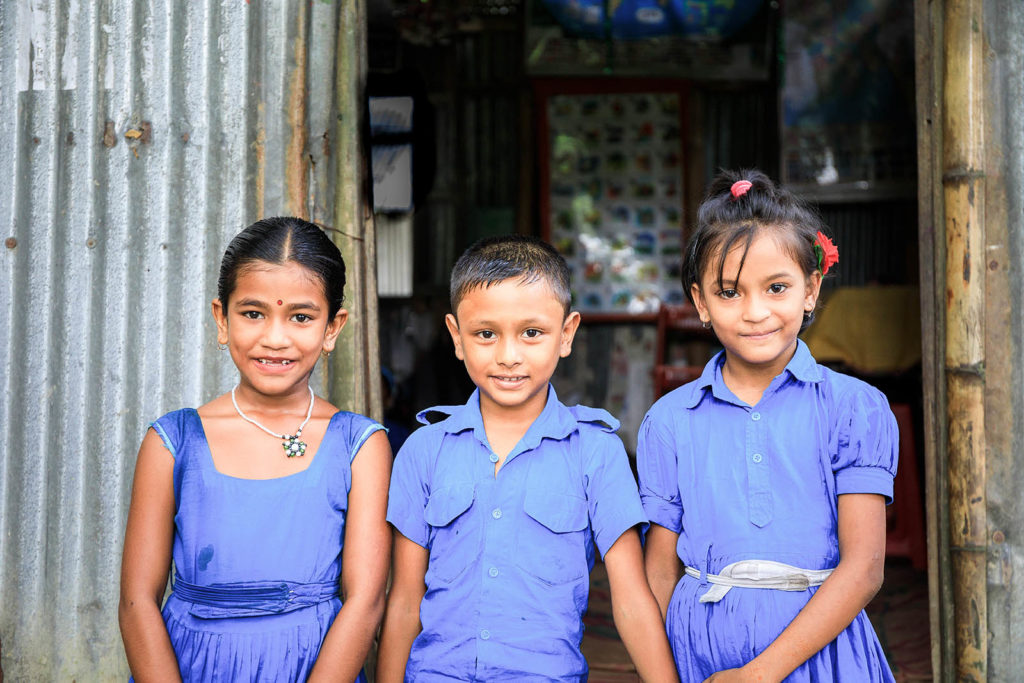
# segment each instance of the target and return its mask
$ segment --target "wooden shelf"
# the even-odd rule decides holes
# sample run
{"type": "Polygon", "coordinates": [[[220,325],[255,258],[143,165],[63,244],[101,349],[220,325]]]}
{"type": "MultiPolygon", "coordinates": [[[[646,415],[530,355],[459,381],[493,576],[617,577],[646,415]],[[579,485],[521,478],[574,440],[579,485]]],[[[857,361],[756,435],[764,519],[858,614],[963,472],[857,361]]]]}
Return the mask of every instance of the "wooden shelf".
{"type": "Polygon", "coordinates": [[[917,192],[917,180],[860,181],[841,182],[825,185],[811,183],[787,184],[786,188],[803,199],[820,204],[833,204],[871,202],[901,199],[915,199],[917,192]]]}

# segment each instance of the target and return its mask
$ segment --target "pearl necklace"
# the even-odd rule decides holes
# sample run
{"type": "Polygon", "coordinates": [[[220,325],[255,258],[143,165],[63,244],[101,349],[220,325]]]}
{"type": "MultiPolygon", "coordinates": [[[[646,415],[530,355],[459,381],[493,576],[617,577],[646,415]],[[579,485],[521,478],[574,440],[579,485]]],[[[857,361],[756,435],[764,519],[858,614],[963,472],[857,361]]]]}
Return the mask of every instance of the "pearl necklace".
{"type": "Polygon", "coordinates": [[[310,402],[306,417],[293,435],[279,434],[267,428],[255,420],[245,415],[237,403],[235,395],[236,387],[231,389],[231,400],[239,416],[246,421],[256,426],[270,435],[283,440],[283,447],[287,457],[303,456],[307,447],[306,443],[299,440],[303,429],[310,420],[315,402],[315,396],[313,390],[309,386],[310,402]]]}

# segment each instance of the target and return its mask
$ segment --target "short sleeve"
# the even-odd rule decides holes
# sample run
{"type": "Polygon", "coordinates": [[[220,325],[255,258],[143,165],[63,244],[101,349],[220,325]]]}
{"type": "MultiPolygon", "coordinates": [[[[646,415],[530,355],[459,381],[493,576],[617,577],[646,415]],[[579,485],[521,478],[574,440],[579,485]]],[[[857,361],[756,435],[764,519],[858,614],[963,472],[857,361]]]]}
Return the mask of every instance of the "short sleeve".
{"type": "Polygon", "coordinates": [[[184,421],[189,417],[187,408],[165,414],[149,425],[160,438],[163,444],[173,458],[177,459],[179,448],[182,442],[184,430],[184,421]]]}
{"type": "Polygon", "coordinates": [[[425,522],[424,512],[428,498],[425,472],[430,453],[429,444],[432,430],[421,428],[411,434],[397,454],[394,461],[390,485],[386,519],[397,531],[410,540],[426,548],[429,542],[429,525],[425,522]]]}
{"type": "Polygon", "coordinates": [[[197,449],[188,447],[187,440],[203,433],[201,419],[195,409],[189,408],[184,408],[165,414],[150,425],[174,459],[172,478],[176,509],[181,500],[181,489],[186,471],[197,468],[196,458],[191,455],[197,449]]]}
{"type": "Polygon", "coordinates": [[[647,522],[627,455],[620,439],[615,434],[592,427],[581,426],[581,447],[585,455],[584,472],[588,509],[596,546],[602,558],[623,533],[638,525],[642,525],[641,534],[646,532],[647,522]]]}
{"type": "Polygon", "coordinates": [[[369,437],[376,432],[385,429],[383,425],[367,417],[353,413],[350,425],[348,452],[349,462],[353,462],[356,456],[369,437]]]}
{"type": "Polygon", "coordinates": [[[637,448],[637,461],[640,495],[644,510],[651,523],[659,525],[677,534],[681,532],[683,510],[678,485],[677,453],[671,427],[664,418],[650,412],[645,417],[639,429],[637,448]]]}
{"type": "Polygon", "coordinates": [[[837,495],[856,493],[870,493],[883,495],[888,503],[892,502],[894,476],[897,468],[899,439],[897,423],[886,398],[881,392],[864,383],[849,392],[838,401],[836,426],[830,438],[830,450],[835,478],[837,495]]]}

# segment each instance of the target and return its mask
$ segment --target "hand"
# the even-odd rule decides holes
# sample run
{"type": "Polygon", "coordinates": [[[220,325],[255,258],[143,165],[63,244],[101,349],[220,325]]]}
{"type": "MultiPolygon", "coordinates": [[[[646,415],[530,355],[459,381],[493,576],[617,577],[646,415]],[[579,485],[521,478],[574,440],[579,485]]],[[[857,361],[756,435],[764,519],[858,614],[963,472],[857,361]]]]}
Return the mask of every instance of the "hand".
{"type": "Polygon", "coordinates": [[[704,683],[762,683],[769,680],[767,677],[749,669],[749,667],[744,667],[720,671],[705,679],[704,683]]]}

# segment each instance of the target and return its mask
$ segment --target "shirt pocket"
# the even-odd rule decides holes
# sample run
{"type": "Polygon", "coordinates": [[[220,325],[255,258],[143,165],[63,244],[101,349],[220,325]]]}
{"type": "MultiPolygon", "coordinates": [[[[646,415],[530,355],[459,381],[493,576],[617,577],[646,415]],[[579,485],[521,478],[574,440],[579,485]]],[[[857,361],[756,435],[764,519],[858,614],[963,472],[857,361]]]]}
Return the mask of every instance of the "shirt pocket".
{"type": "Polygon", "coordinates": [[[430,550],[427,578],[434,577],[448,583],[457,578],[469,565],[473,564],[479,555],[482,541],[481,527],[477,515],[473,514],[474,488],[472,483],[447,486],[431,492],[424,510],[425,521],[430,525],[430,550]]]}
{"type": "Polygon", "coordinates": [[[534,489],[528,489],[524,499],[524,518],[517,535],[516,561],[521,569],[529,575],[547,584],[561,584],[578,580],[586,576],[589,570],[585,541],[589,520],[586,499],[574,495],[534,489]]]}

